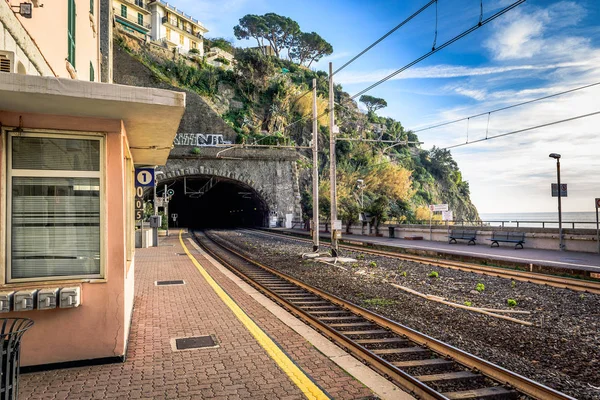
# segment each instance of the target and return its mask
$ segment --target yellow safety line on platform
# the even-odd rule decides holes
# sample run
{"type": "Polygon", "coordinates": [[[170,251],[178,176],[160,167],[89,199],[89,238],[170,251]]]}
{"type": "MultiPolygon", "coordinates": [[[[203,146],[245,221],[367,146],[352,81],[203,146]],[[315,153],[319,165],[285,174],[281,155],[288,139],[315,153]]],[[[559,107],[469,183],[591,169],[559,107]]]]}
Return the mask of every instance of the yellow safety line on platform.
{"type": "Polygon", "coordinates": [[[180,242],[185,252],[207,282],[221,299],[231,310],[238,319],[255,338],[268,354],[304,394],[308,399],[330,399],[276,344],[237,304],[221,287],[202,266],[189,251],[182,238],[182,232],[180,229],[179,236],[180,242]]]}

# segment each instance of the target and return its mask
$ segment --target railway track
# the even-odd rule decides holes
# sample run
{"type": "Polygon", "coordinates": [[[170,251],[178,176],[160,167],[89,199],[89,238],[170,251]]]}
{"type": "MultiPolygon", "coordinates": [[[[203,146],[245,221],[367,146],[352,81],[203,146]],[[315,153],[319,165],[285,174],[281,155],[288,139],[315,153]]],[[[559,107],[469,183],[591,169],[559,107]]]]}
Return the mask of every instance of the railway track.
{"type": "Polygon", "coordinates": [[[352,354],[401,387],[420,398],[427,399],[511,399],[525,398],[548,399],[574,399],[564,394],[451,346],[300,281],[249,258],[206,233],[194,233],[197,242],[210,254],[237,275],[352,354]]]}
{"type": "MultiPolygon", "coordinates": [[[[339,244],[339,248],[349,250],[375,255],[410,261],[428,265],[474,273],[511,279],[517,281],[527,282],[561,288],[565,288],[577,291],[600,294],[600,282],[569,278],[515,270],[505,268],[488,266],[448,260],[442,260],[429,257],[416,256],[381,250],[371,249],[356,245],[339,244]]],[[[297,237],[286,234],[281,234],[255,229],[249,229],[250,232],[278,238],[284,237],[289,239],[306,243],[312,243],[312,240],[297,237]]]]}

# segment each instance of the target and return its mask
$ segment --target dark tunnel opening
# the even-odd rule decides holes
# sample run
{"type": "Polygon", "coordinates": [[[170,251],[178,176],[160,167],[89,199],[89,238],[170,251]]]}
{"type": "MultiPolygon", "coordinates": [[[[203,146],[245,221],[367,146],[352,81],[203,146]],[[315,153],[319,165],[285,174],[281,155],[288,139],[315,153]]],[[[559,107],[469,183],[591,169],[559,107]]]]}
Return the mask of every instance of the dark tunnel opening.
{"type": "Polygon", "coordinates": [[[174,227],[201,228],[224,228],[265,226],[269,211],[265,202],[255,190],[241,182],[220,177],[210,176],[200,176],[196,177],[179,178],[174,181],[163,181],[157,185],[157,196],[162,197],[166,185],[168,189],[172,189],[174,193],[169,203],[169,226],[174,227]],[[173,213],[177,215],[176,221],[172,219],[173,213]]]}

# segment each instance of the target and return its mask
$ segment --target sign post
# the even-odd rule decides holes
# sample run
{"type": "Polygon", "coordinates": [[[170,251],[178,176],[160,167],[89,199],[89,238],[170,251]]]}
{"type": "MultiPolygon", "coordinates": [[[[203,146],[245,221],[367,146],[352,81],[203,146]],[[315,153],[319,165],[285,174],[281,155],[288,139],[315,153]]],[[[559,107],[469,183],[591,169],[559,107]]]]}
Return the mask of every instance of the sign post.
{"type": "Polygon", "coordinates": [[[598,245],[598,252],[600,255],[600,220],[599,216],[600,202],[600,198],[596,198],[595,200],[596,212],[597,233],[597,237],[596,238],[598,245]]]}
{"type": "MultiPolygon", "coordinates": [[[[449,207],[448,204],[440,204],[436,205],[429,205],[429,210],[431,211],[430,216],[430,239],[428,240],[432,241],[432,218],[434,213],[436,212],[440,212],[444,213],[449,211],[449,207]]],[[[450,218],[452,218],[452,214],[450,211],[450,218]]],[[[443,220],[447,220],[445,219],[443,218],[443,220]]]]}
{"type": "Polygon", "coordinates": [[[151,187],[155,185],[154,176],[154,168],[135,168],[135,219],[141,221],[141,243],[142,247],[146,247],[145,238],[143,216],[144,218],[144,208],[143,193],[145,187],[151,187]]]}

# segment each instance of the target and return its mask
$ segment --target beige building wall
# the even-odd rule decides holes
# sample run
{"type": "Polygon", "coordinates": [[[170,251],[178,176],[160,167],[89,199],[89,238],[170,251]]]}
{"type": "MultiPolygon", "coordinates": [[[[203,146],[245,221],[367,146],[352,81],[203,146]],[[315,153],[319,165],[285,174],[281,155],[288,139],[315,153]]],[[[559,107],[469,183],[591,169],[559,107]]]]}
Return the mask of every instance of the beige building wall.
{"type": "Polygon", "coordinates": [[[151,18],[150,17],[150,12],[147,6],[147,0],[113,0],[112,5],[116,23],[121,25],[122,29],[131,34],[144,40],[149,39],[151,18]],[[123,15],[123,9],[126,9],[126,15],[123,15]]]}
{"type": "Polygon", "coordinates": [[[99,34],[99,0],[93,0],[93,9],[90,9],[91,0],[75,0],[76,12],[75,64],[74,69],[69,68],[68,57],[68,0],[44,1],[44,7],[33,7],[32,18],[28,19],[18,15],[17,17],[47,60],[50,66],[58,77],[71,78],[90,81],[90,66],[94,71],[94,81],[99,81],[100,65],[99,34]]]}
{"type": "Polygon", "coordinates": [[[191,48],[196,48],[199,52],[200,57],[204,55],[203,42],[202,36],[208,31],[201,23],[183,12],[159,0],[148,2],[151,13],[151,40],[165,42],[170,47],[176,47],[180,53],[187,54],[191,48]]]}
{"type": "Polygon", "coordinates": [[[7,2],[0,0],[0,57],[10,58],[13,62],[14,68],[12,72],[23,74],[47,76],[54,76],[54,73],[35,42],[29,37],[7,2]]]}

